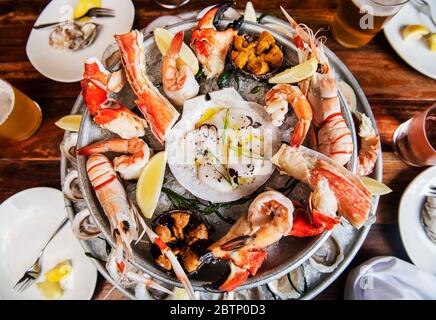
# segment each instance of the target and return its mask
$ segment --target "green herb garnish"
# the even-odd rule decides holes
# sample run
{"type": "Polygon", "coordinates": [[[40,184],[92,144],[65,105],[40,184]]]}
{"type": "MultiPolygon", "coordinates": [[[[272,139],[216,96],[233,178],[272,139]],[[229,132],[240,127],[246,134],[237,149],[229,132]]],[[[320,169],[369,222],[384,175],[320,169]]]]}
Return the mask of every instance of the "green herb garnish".
{"type": "Polygon", "coordinates": [[[225,71],[218,77],[217,82],[217,84],[220,89],[222,89],[230,86],[231,74],[229,71],[225,71]]]}

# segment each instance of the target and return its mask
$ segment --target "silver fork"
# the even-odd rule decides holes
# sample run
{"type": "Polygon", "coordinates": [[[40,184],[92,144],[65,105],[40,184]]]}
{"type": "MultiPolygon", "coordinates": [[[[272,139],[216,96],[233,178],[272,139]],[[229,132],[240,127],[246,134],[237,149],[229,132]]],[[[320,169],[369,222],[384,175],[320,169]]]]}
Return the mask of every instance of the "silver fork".
{"type": "MultiPolygon", "coordinates": [[[[85,17],[93,17],[97,18],[108,17],[115,17],[114,11],[113,9],[103,8],[90,8],[85,14],[73,20],[79,20],[85,17]]],[[[41,29],[58,25],[68,22],[68,20],[64,21],[56,22],[49,23],[46,23],[33,26],[33,29],[41,29]]]]}
{"type": "Polygon", "coordinates": [[[14,290],[21,292],[25,290],[35,282],[40,275],[41,271],[41,267],[40,260],[44,251],[48,245],[51,241],[63,227],[68,221],[68,217],[65,217],[49,239],[40,251],[38,256],[36,260],[31,267],[26,270],[24,274],[17,282],[14,287],[14,290]]]}
{"type": "Polygon", "coordinates": [[[431,3],[430,1],[426,0],[414,0],[414,1],[418,6],[425,7],[428,9],[428,13],[427,11],[424,12],[428,14],[432,21],[435,26],[436,24],[436,3],[431,3]]]}

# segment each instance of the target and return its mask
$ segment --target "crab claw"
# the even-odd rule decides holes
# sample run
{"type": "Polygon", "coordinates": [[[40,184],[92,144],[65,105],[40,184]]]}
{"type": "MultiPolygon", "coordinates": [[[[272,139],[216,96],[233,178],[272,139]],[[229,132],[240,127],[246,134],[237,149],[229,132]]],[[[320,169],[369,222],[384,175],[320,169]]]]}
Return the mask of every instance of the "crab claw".
{"type": "Polygon", "coordinates": [[[320,234],[325,231],[333,229],[335,225],[341,221],[338,218],[334,218],[319,211],[319,210],[312,208],[312,192],[309,197],[309,211],[305,208],[299,203],[295,201],[294,204],[295,209],[294,213],[293,224],[292,228],[288,235],[298,237],[305,237],[314,236],[320,234]]]}
{"type": "Polygon", "coordinates": [[[200,20],[196,28],[192,32],[190,44],[203,68],[205,73],[208,78],[212,78],[217,76],[223,72],[227,53],[228,50],[232,44],[237,31],[242,25],[243,19],[236,20],[228,25],[226,29],[218,32],[217,27],[224,13],[233,3],[232,1],[227,1],[219,4],[208,11],[200,20]]]}

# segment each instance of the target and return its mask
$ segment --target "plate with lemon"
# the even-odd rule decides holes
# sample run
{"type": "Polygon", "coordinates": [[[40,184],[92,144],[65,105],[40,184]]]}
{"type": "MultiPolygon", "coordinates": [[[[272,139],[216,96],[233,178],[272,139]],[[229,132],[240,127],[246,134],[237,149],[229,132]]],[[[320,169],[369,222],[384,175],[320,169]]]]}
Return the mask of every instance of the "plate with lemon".
{"type": "Polygon", "coordinates": [[[53,233],[65,216],[65,206],[62,192],[52,188],[39,187],[22,191],[5,200],[0,206],[0,299],[29,300],[84,300],[91,299],[95,288],[97,277],[96,268],[85,254],[73,232],[69,223],[63,227],[57,235],[52,239],[41,257],[41,274],[31,286],[22,292],[18,292],[13,289],[15,284],[36,259],[40,250],[53,233]]]}
{"type": "Polygon", "coordinates": [[[433,23],[427,12],[423,12],[415,3],[411,2],[406,5],[384,28],[384,32],[386,37],[393,48],[401,58],[413,68],[425,75],[436,80],[436,27],[433,23]]]}
{"type": "Polygon", "coordinates": [[[35,21],[35,25],[68,20],[75,19],[74,22],[82,26],[86,23],[91,24],[96,26],[96,31],[91,43],[85,47],[73,50],[54,48],[50,41],[55,38],[52,34],[56,27],[51,27],[40,29],[32,29],[27,42],[26,49],[27,56],[34,67],[43,75],[53,80],[61,82],[75,82],[81,80],[83,72],[83,61],[87,58],[93,56],[100,58],[106,48],[113,40],[113,34],[121,34],[130,31],[133,24],[135,12],[133,4],[130,0],[52,0],[44,9],[35,21]],[[75,18],[82,17],[90,8],[101,8],[112,9],[114,17],[84,18],[77,20],[75,18]]]}

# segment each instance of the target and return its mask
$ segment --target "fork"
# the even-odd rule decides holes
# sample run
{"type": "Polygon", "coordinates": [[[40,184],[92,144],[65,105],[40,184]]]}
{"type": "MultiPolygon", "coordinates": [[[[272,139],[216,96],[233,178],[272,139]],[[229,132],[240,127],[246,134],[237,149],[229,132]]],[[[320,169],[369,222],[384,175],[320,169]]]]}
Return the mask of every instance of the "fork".
{"type": "Polygon", "coordinates": [[[51,241],[69,220],[68,217],[65,217],[49,239],[40,251],[38,256],[36,260],[31,267],[26,270],[24,274],[17,282],[14,287],[14,290],[21,292],[25,290],[35,282],[40,275],[41,271],[41,266],[40,261],[43,253],[46,248],[51,241]]]}
{"type": "Polygon", "coordinates": [[[433,5],[430,1],[426,0],[414,0],[414,2],[418,5],[422,7],[424,6],[428,8],[428,12],[426,12],[430,17],[434,25],[436,25],[436,4],[433,3],[433,5]]]}
{"type": "MultiPolygon", "coordinates": [[[[73,20],[79,20],[85,17],[94,17],[98,18],[103,17],[115,17],[114,11],[113,9],[103,8],[90,8],[85,14],[73,20]]],[[[64,20],[64,21],[48,23],[41,24],[33,26],[33,29],[40,29],[58,25],[68,22],[68,20],[64,20]]]]}

